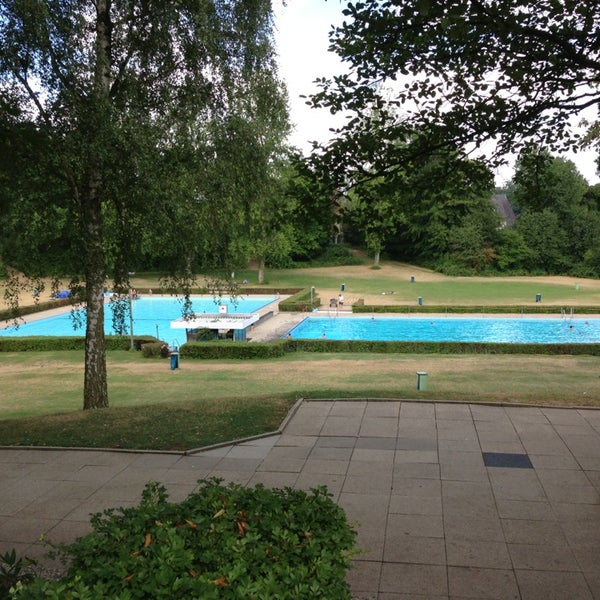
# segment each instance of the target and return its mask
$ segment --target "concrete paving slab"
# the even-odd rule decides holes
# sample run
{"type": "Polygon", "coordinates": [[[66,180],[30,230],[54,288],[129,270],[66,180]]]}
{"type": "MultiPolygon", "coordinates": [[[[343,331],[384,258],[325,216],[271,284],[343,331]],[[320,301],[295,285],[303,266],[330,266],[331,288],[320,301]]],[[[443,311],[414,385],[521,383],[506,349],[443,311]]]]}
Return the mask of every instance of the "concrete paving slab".
{"type": "Polygon", "coordinates": [[[303,401],[281,434],[185,455],[82,450],[0,449],[0,551],[14,548],[22,554],[44,557],[39,535],[67,543],[89,531],[89,514],[113,507],[137,505],[145,483],[151,479],[165,484],[174,502],[186,497],[202,478],[217,477],[240,484],[305,489],[326,485],[357,530],[359,551],[347,576],[355,600],[449,600],[474,599],[600,598],[600,409],[515,407],[415,401],[325,401],[303,401]],[[517,468],[513,465],[485,466],[483,452],[524,454],[530,468],[517,468]]]}

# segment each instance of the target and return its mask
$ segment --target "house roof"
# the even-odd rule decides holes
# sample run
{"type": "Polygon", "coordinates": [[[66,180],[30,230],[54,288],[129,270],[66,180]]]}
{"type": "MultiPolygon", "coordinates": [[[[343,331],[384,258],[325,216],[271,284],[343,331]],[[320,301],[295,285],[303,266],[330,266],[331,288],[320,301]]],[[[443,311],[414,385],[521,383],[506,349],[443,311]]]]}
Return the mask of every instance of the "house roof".
{"type": "Polygon", "coordinates": [[[500,216],[502,217],[505,226],[511,226],[515,224],[516,220],[515,214],[506,194],[494,194],[491,200],[500,216]]]}

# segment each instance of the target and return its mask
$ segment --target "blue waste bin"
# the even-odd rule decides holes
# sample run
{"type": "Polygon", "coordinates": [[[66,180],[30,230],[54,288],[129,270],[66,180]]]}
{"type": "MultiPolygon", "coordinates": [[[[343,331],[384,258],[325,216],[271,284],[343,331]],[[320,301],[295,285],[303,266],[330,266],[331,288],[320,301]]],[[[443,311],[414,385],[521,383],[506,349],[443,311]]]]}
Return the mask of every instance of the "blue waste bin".
{"type": "Polygon", "coordinates": [[[171,352],[170,359],[170,364],[171,370],[173,370],[178,369],[179,365],[179,353],[174,351],[175,352],[171,352]]]}
{"type": "Polygon", "coordinates": [[[417,390],[419,391],[423,391],[427,390],[427,383],[428,373],[426,372],[420,371],[418,372],[417,373],[417,390]]]}
{"type": "Polygon", "coordinates": [[[418,305],[422,306],[423,304],[423,299],[422,297],[418,297],[417,302],[418,300],[418,305]]]}

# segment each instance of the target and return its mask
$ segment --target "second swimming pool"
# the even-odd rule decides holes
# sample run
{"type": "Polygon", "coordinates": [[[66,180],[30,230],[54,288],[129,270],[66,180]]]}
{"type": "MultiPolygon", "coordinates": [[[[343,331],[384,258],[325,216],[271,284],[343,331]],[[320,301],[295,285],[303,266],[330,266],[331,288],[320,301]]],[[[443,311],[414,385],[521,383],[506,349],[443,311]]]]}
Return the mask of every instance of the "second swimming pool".
{"type": "Polygon", "coordinates": [[[438,317],[434,318],[377,316],[370,317],[308,316],[290,331],[292,338],[299,339],[318,339],[382,341],[431,341],[505,343],[600,343],[600,319],[504,317],[500,318],[482,317],[469,318],[465,317],[438,317]]]}

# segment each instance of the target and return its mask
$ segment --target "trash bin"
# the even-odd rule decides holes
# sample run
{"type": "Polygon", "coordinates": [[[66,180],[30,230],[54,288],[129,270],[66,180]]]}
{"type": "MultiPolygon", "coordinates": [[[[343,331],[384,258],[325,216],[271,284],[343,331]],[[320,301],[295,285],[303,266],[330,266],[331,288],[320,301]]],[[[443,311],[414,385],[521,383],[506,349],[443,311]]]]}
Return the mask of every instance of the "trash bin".
{"type": "Polygon", "coordinates": [[[423,305],[423,299],[422,297],[418,297],[418,305],[421,305],[419,306],[423,305]]]}
{"type": "Polygon", "coordinates": [[[178,369],[179,365],[179,352],[173,351],[170,356],[170,366],[171,370],[173,370],[178,369]]]}
{"type": "Polygon", "coordinates": [[[428,373],[426,372],[417,372],[417,390],[422,391],[426,390],[427,388],[427,383],[428,373]]]}
{"type": "Polygon", "coordinates": [[[537,303],[541,302],[542,297],[541,293],[537,293],[535,299],[537,303]]]}
{"type": "Polygon", "coordinates": [[[413,283],[415,282],[415,276],[411,276],[410,278],[410,282],[413,283]]]}
{"type": "Polygon", "coordinates": [[[342,283],[341,286],[341,291],[343,292],[345,291],[345,287],[346,287],[344,283],[342,283]]]}

